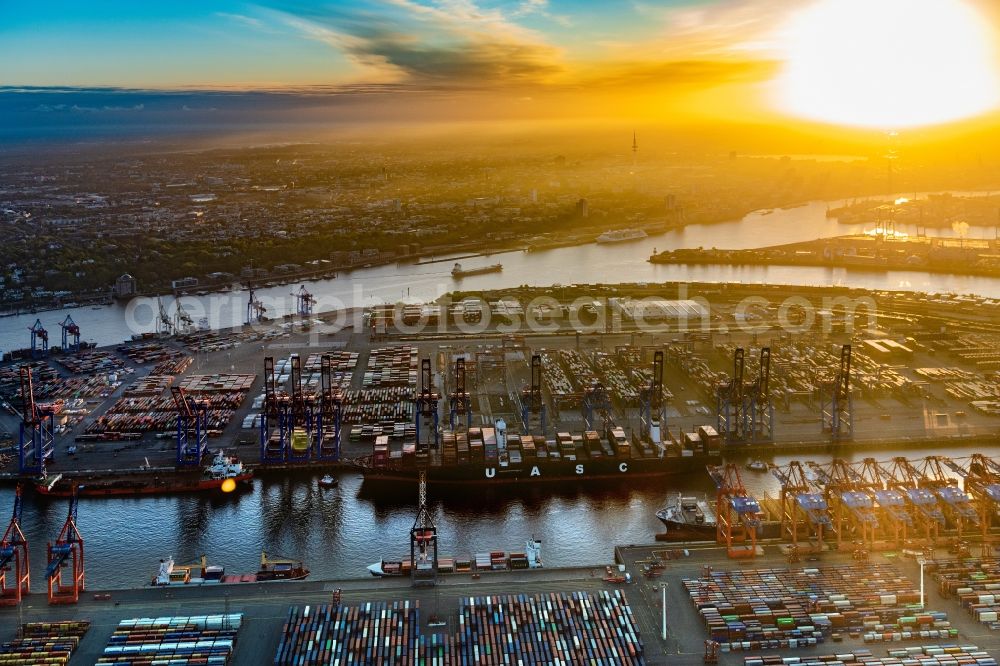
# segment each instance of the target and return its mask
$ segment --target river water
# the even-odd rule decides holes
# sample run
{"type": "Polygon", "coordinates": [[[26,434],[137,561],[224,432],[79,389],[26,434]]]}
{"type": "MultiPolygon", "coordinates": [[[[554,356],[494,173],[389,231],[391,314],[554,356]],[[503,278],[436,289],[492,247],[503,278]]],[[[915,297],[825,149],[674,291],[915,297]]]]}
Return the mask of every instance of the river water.
{"type": "MultiPolygon", "coordinates": [[[[846,286],[874,289],[970,294],[1000,298],[1000,279],[904,271],[875,272],[851,269],[815,267],[685,265],[654,265],[646,261],[653,251],[694,247],[744,249],[866,231],[862,225],[845,225],[825,216],[827,209],[845,202],[814,202],[795,208],[753,212],[740,220],[710,225],[696,225],[633,242],[608,245],[589,244],[529,253],[518,251],[461,260],[467,268],[502,262],[504,271],[452,280],[450,261],[427,264],[392,264],[343,272],[337,278],[310,282],[307,289],[318,299],[317,311],[328,311],[380,302],[394,302],[404,297],[429,301],[453,289],[497,289],[522,285],[541,286],[560,284],[639,282],[725,282],[846,286]]],[[[69,313],[81,328],[83,338],[104,345],[117,344],[134,334],[155,330],[155,300],[138,299],[127,306],[82,307],[0,319],[0,350],[28,347],[31,338],[27,330],[39,317],[55,342],[59,333],[58,323],[69,313]]],[[[247,296],[242,290],[221,294],[182,297],[183,306],[196,322],[204,316],[213,327],[239,326],[244,319],[247,296]]],[[[271,317],[293,312],[295,284],[257,290],[271,317]]],[[[968,237],[977,238],[993,234],[993,229],[972,228],[968,237]]],[[[951,230],[927,229],[928,235],[951,235],[951,230]]],[[[172,298],[163,297],[164,308],[172,313],[172,298]]],[[[917,229],[902,227],[898,230],[914,234],[917,229]]]]}
{"type": "MultiPolygon", "coordinates": [[[[379,559],[409,556],[409,532],[415,516],[416,488],[404,488],[395,496],[372,496],[356,473],[342,475],[338,489],[320,490],[312,479],[256,479],[252,490],[241,495],[210,498],[195,495],[132,499],[81,499],[78,525],[85,542],[88,586],[92,589],[133,587],[149,582],[161,557],[173,556],[178,563],[194,561],[205,553],[211,563],[224,565],[230,573],[255,572],[262,548],[271,554],[302,558],[318,578],[366,577],[365,567],[379,559]]],[[[429,500],[438,530],[441,556],[462,556],[490,550],[520,550],[531,535],[543,540],[543,558],[549,566],[594,565],[611,561],[613,544],[648,543],[661,528],[655,516],[669,490],[712,492],[713,486],[707,476],[671,479],[667,487],[661,481],[647,480],[610,488],[565,486],[488,490],[472,486],[442,495],[432,487],[429,500]]],[[[55,539],[65,519],[68,501],[28,497],[22,522],[30,546],[35,589],[44,589],[45,542],[55,539]]],[[[749,491],[757,497],[777,497],[778,483],[771,475],[743,472],[749,491]]],[[[943,450],[884,450],[874,454],[880,461],[904,454],[913,458],[939,452],[958,458],[974,452],[967,448],[943,450]]],[[[770,460],[781,465],[792,459],[826,461],[826,454],[777,455],[770,460]]],[[[14,490],[0,487],[0,516],[6,521],[14,490]]],[[[849,459],[872,454],[861,450],[844,455],[849,459]]]]}

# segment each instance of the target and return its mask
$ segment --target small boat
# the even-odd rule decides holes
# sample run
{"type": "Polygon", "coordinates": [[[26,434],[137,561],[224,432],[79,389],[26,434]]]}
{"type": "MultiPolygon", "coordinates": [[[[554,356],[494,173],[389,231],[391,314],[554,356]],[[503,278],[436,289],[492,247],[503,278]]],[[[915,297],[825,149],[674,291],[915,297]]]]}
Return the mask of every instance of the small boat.
{"type": "Polygon", "coordinates": [[[763,473],[769,471],[769,466],[767,462],[758,459],[754,459],[756,460],[749,461],[745,466],[747,470],[754,472],[763,473]]]}
{"type": "Polygon", "coordinates": [[[334,476],[328,474],[325,475],[317,482],[320,487],[325,488],[331,488],[335,487],[339,485],[339,480],[334,476]]]}

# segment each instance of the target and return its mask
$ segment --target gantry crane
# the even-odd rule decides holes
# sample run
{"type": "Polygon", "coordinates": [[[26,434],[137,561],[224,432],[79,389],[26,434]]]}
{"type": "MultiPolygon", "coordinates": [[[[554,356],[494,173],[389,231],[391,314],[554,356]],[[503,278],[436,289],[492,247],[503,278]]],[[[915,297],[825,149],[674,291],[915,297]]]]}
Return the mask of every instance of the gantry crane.
{"type": "Polygon", "coordinates": [[[156,323],[156,333],[160,335],[171,335],[174,329],[174,325],[172,320],[169,316],[161,299],[157,296],[157,301],[158,311],[156,323]]]}
{"type": "Polygon", "coordinates": [[[717,486],[716,501],[716,509],[717,543],[726,546],[729,557],[736,558],[754,558],[757,552],[757,531],[763,516],[759,502],[746,491],[738,467],[735,463],[728,463],[723,466],[711,468],[710,473],[717,486]]]}
{"type": "Polygon", "coordinates": [[[931,490],[939,498],[939,504],[945,508],[946,518],[950,518],[957,532],[957,537],[960,541],[967,526],[979,526],[979,515],[969,495],[958,487],[957,481],[948,475],[944,468],[949,467],[946,459],[940,456],[931,455],[925,457],[917,467],[922,478],[921,486],[931,490]]]}
{"type": "Polygon", "coordinates": [[[1000,464],[981,453],[975,453],[970,458],[966,467],[962,467],[953,461],[946,460],[947,464],[963,478],[963,490],[972,497],[974,505],[978,511],[982,542],[982,557],[993,556],[993,547],[990,530],[1000,509],[1000,464]]]}
{"type": "Polygon", "coordinates": [[[184,308],[179,296],[175,296],[175,309],[173,323],[173,331],[178,335],[183,335],[189,332],[193,326],[193,320],[184,308]]]}
{"type": "Polygon", "coordinates": [[[264,376],[265,398],[259,422],[260,446],[260,461],[265,464],[285,462],[289,446],[292,419],[291,408],[291,402],[287,395],[277,393],[274,358],[269,356],[265,360],[264,376]]]}
{"type": "Polygon", "coordinates": [[[41,323],[40,319],[36,319],[36,321],[29,329],[31,336],[31,355],[33,359],[48,355],[48,349],[49,339],[48,332],[41,323]]]}
{"type": "Polygon", "coordinates": [[[860,543],[869,549],[873,548],[879,523],[875,508],[874,498],[867,490],[859,474],[843,459],[835,458],[830,463],[823,465],[812,464],[811,467],[822,484],[824,497],[829,507],[838,551],[849,538],[849,545],[860,543]]]}
{"type": "Polygon", "coordinates": [[[84,542],[77,526],[78,512],[78,488],[74,487],[67,518],[55,543],[49,543],[47,549],[47,559],[46,578],[48,582],[48,599],[50,604],[70,604],[78,602],[80,593],[85,589],[84,542]]]}
{"type": "Polygon", "coordinates": [[[261,322],[265,319],[265,314],[267,310],[262,301],[256,297],[254,286],[251,280],[247,285],[249,292],[246,310],[246,316],[245,323],[248,325],[261,322]]]}
{"type": "Polygon", "coordinates": [[[54,457],[54,440],[55,426],[53,409],[48,406],[39,406],[34,399],[31,367],[26,365],[20,367],[20,384],[23,407],[18,449],[19,459],[19,473],[23,475],[36,475],[43,478],[46,474],[46,463],[54,457]]]}
{"type": "Polygon", "coordinates": [[[306,396],[302,384],[301,357],[295,353],[290,359],[291,373],[291,424],[290,445],[288,449],[288,460],[303,462],[312,458],[314,451],[314,445],[319,433],[319,409],[315,396],[306,396]]]}
{"type": "Polygon", "coordinates": [[[745,440],[746,430],[744,383],[744,377],[745,361],[743,348],[736,348],[734,355],[734,369],[733,374],[728,383],[717,387],[716,394],[716,412],[717,430],[721,438],[727,442],[739,442],[745,440]]]}
{"type": "Polygon", "coordinates": [[[815,492],[814,487],[800,462],[792,461],[786,466],[772,468],[772,473],[781,483],[780,501],[781,509],[781,534],[792,542],[794,547],[798,547],[800,534],[804,529],[807,539],[815,538],[815,548],[821,548],[824,537],[824,530],[833,527],[828,510],[828,505],[822,494],[815,492]]]}
{"type": "Polygon", "coordinates": [[[833,381],[822,384],[820,388],[821,394],[821,419],[823,431],[829,433],[833,442],[852,439],[854,434],[853,400],[851,394],[850,382],[851,370],[851,344],[844,344],[841,350],[839,369],[833,381]]]}
{"type": "Polygon", "coordinates": [[[30,568],[28,544],[21,528],[21,521],[23,505],[22,496],[22,489],[19,484],[15,490],[13,514],[10,522],[0,542],[0,606],[17,606],[30,591],[30,568]]]}
{"type": "Polygon", "coordinates": [[[466,430],[471,427],[472,419],[471,397],[466,388],[466,364],[464,358],[457,358],[455,365],[454,386],[449,395],[450,411],[449,422],[451,429],[456,429],[459,422],[459,417],[464,416],[466,430]]]}
{"type": "Polygon", "coordinates": [[[291,294],[296,300],[296,313],[303,317],[312,315],[316,299],[311,293],[307,291],[305,285],[301,285],[299,291],[291,294]]]}
{"type": "Polygon", "coordinates": [[[897,548],[902,547],[907,540],[909,532],[914,526],[913,518],[908,509],[908,501],[904,493],[892,486],[883,472],[883,468],[873,457],[864,458],[857,466],[858,483],[875,501],[876,517],[884,537],[890,538],[897,548]]]}
{"type": "Polygon", "coordinates": [[[319,417],[316,424],[318,438],[316,451],[319,459],[337,461],[340,457],[340,445],[343,398],[341,391],[333,386],[332,359],[328,353],[321,356],[320,377],[320,404],[319,417]]]}
{"type": "Polygon", "coordinates": [[[415,416],[416,444],[418,453],[426,453],[431,445],[426,443],[422,427],[432,426],[432,433],[430,438],[433,443],[433,448],[437,450],[439,443],[439,395],[434,389],[432,368],[430,359],[426,358],[421,360],[421,371],[420,390],[415,399],[416,403],[415,416]]]}
{"type": "Polygon", "coordinates": [[[945,517],[938,505],[937,496],[930,490],[920,485],[923,478],[922,473],[904,457],[894,457],[887,466],[881,466],[881,471],[887,488],[897,490],[904,494],[907,500],[909,512],[914,524],[914,532],[922,532],[922,536],[930,545],[937,539],[940,528],[945,525],[945,517]]]}
{"type": "Polygon", "coordinates": [[[597,382],[592,386],[585,389],[582,404],[582,412],[585,430],[596,430],[605,431],[612,425],[612,404],[608,393],[602,382],[597,382]],[[601,419],[603,428],[598,429],[595,419],[595,412],[601,419]]]}
{"type": "Polygon", "coordinates": [[[643,437],[652,443],[657,445],[662,443],[662,434],[665,423],[663,392],[664,358],[664,350],[656,350],[654,354],[651,378],[649,384],[640,391],[640,421],[643,437]]]}
{"type": "Polygon", "coordinates": [[[59,324],[62,330],[62,337],[61,348],[64,353],[68,352],[77,353],[80,349],[80,328],[73,320],[70,314],[67,314],[66,318],[59,324]]]}
{"type": "Polygon", "coordinates": [[[436,585],[436,581],[438,566],[438,553],[437,532],[427,502],[427,486],[426,469],[422,467],[419,471],[418,502],[418,510],[410,535],[411,582],[414,587],[436,585]]]}
{"type": "Polygon", "coordinates": [[[745,395],[744,412],[746,423],[746,436],[750,442],[770,442],[774,440],[774,409],[770,394],[770,369],[771,351],[769,347],[762,347],[760,353],[757,378],[748,388],[745,395]]]}
{"type": "Polygon", "coordinates": [[[187,395],[181,387],[174,386],[169,389],[174,403],[177,421],[176,432],[176,466],[181,467],[196,467],[200,466],[208,448],[208,403],[204,400],[199,400],[187,395]]]}
{"type": "Polygon", "coordinates": [[[531,434],[534,417],[538,416],[539,429],[542,436],[546,436],[546,407],[542,392],[542,358],[540,354],[533,354],[531,358],[531,385],[522,389],[521,405],[522,409],[522,420],[525,430],[525,434],[531,434]]]}

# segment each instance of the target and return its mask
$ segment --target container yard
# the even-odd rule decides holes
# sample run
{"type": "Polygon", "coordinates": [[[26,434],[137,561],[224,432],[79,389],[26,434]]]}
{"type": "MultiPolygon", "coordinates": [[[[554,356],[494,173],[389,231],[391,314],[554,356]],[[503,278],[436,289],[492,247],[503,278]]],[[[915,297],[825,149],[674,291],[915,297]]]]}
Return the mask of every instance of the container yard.
{"type": "Polygon", "coordinates": [[[122,620],[112,634],[102,654],[95,664],[126,664],[132,666],[167,664],[180,666],[202,664],[223,666],[229,663],[243,618],[241,613],[195,616],[174,616],[151,618],[139,618],[122,620]]]}
{"type": "Polygon", "coordinates": [[[18,638],[0,644],[0,664],[12,666],[35,666],[39,664],[69,664],[73,654],[77,649],[80,641],[88,631],[91,624],[87,621],[71,621],[56,622],[34,622],[21,625],[18,638]]]}
{"type": "MultiPolygon", "coordinates": [[[[827,553],[819,561],[789,564],[780,549],[768,545],[753,569],[734,565],[723,549],[689,546],[687,550],[647,546],[618,546],[615,557],[623,565],[622,577],[603,575],[603,567],[456,574],[439,580],[433,588],[414,588],[408,578],[288,582],[231,586],[181,586],[85,593],[76,607],[27,603],[21,610],[25,622],[49,628],[44,636],[55,650],[73,644],[73,663],[121,663],[141,655],[177,653],[181,663],[196,663],[195,653],[210,653],[218,663],[232,663],[319,664],[340,658],[342,663],[505,663],[504,655],[520,657],[524,663],[703,664],[708,656],[724,666],[755,663],[976,664],[1000,650],[1000,633],[977,621],[974,613],[983,591],[965,591],[967,580],[992,579],[991,569],[950,558],[944,549],[927,553],[924,608],[920,607],[920,568],[914,559],[873,554],[871,562],[857,562],[850,553],[827,553]],[[932,661],[957,654],[972,661],[932,661]]],[[[17,610],[0,609],[0,642],[15,642],[17,610]]]]}

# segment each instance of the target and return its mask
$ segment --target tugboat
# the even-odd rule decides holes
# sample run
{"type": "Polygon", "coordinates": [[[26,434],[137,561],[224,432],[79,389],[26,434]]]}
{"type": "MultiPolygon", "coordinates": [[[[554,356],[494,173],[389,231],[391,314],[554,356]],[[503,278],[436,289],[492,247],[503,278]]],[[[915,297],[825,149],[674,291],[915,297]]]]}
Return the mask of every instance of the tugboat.
{"type": "Polygon", "coordinates": [[[754,459],[756,460],[749,461],[745,466],[747,470],[754,472],[763,473],[768,471],[769,467],[768,463],[759,459],[754,459]]]}
{"type": "Polygon", "coordinates": [[[657,518],[666,526],[668,540],[687,540],[714,539],[716,531],[716,519],[715,512],[703,493],[698,495],[686,496],[678,492],[670,494],[665,507],[656,513],[657,518]]]}
{"type": "Polygon", "coordinates": [[[338,486],[339,482],[337,478],[329,474],[326,474],[317,482],[319,487],[324,488],[333,488],[338,486]]]}

